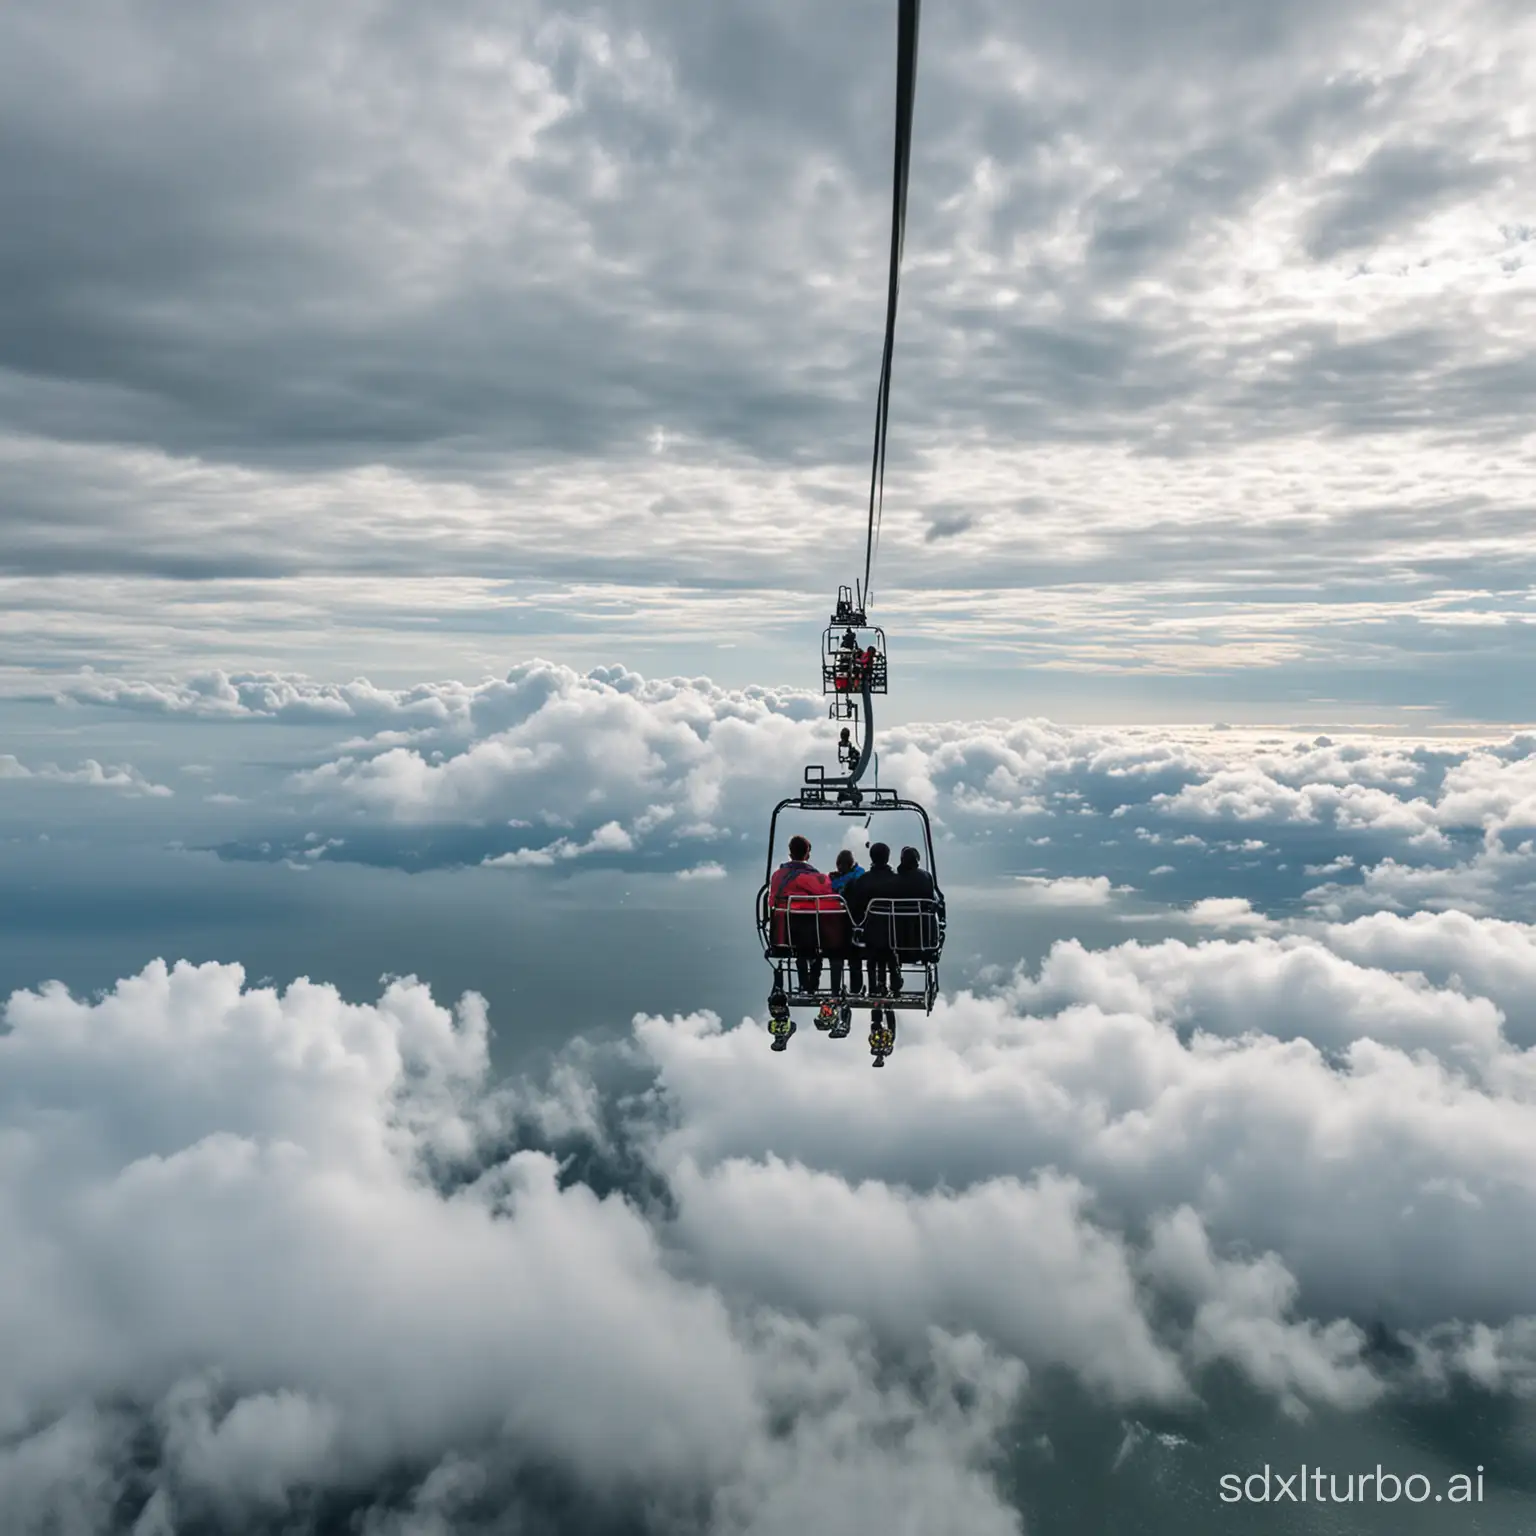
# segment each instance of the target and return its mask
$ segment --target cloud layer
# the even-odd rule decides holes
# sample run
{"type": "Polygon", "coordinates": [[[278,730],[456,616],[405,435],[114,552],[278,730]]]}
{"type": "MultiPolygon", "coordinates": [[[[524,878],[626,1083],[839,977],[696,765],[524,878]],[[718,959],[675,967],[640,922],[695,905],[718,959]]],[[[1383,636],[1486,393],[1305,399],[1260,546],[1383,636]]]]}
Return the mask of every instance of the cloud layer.
{"type": "MultiPolygon", "coordinates": [[[[1279,734],[1249,729],[1085,727],[1031,719],[877,726],[878,778],[929,807],[946,856],[1012,882],[1008,902],[1113,907],[1127,897],[1188,900],[1191,920],[1220,927],[1314,914],[1337,919],[1370,910],[1463,910],[1486,916],[1536,916],[1532,738],[1279,734]],[[1229,889],[1209,893],[1216,874],[1229,889]]],[[[583,859],[679,870],[742,867],[758,858],[766,809],[797,785],[806,762],[836,763],[821,700],[793,690],[731,689],[704,678],[649,678],[615,665],[586,673],[534,660],[497,679],[386,688],[362,679],[338,686],[288,674],[211,675],[157,682],[88,675],[58,686],[59,702],[210,720],[329,723],[363,732],[293,777],[280,802],[297,801],[326,831],[264,838],[231,851],[297,857],[326,842],[323,856],[408,864],[486,862],[521,868],[569,867],[583,859]]]]}
{"type": "Polygon", "coordinates": [[[135,796],[170,797],[174,792],[170,787],[151,782],[130,764],[104,766],[94,759],[88,759],[77,768],[67,769],[51,762],[31,769],[13,754],[0,754],[0,780],[23,781],[79,785],[94,788],[116,789],[135,796]]]}
{"type": "Polygon", "coordinates": [[[379,1532],[546,1517],[559,1499],[592,1527],[643,1502],[647,1531],[770,1532],[807,1519],[851,1529],[875,1508],[916,1510],[926,1530],[1017,1532],[1016,1513],[993,1472],[1014,1419],[1064,1371],[1109,1414],[1197,1413],[1228,1370],[1274,1412],[1355,1414],[1461,1384],[1519,1398],[1536,1392],[1536,1319],[1529,1316],[1536,1089],[1524,973],[1536,965],[1536,929],[1462,919],[1377,917],[1315,935],[1087,950],[1069,943],[992,995],[951,997],[904,1028],[891,1068],[873,1075],[857,1046],[800,1040],[781,1064],[758,1022],[726,1030],[712,1017],[639,1018],[629,1045],[595,1052],[576,1043],[547,1079],[489,1083],[485,1008],[471,995],[451,1013],[409,978],[362,1006],[306,981],[280,992],[247,987],[239,966],[152,966],[92,1003],[54,986],[9,1000],[0,1037],[0,1336],[9,1364],[0,1401],[0,1490],[25,1529],[108,1530],[125,1509],[148,1531],[280,1521],[295,1531],[345,1507],[379,1532]],[[1402,961],[1409,951],[1453,975],[1436,982],[1402,961]]]}

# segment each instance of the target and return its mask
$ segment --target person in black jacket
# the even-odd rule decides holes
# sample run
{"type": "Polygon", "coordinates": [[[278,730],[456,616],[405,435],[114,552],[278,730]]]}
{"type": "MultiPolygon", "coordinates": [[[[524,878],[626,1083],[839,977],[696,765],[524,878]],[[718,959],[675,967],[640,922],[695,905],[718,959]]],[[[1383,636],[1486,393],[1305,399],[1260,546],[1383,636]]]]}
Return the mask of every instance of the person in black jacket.
{"type": "MultiPolygon", "coordinates": [[[[898,868],[888,895],[897,898],[921,898],[936,902],[939,914],[943,911],[942,897],[938,895],[932,875],[921,868],[919,850],[908,845],[902,849],[898,868]]],[[[904,956],[937,947],[937,924],[935,916],[928,911],[901,912],[896,920],[893,938],[896,951],[904,956]]]]}
{"type": "MultiPolygon", "coordinates": [[[[863,932],[867,959],[870,996],[884,995],[901,990],[900,970],[894,949],[894,924],[887,914],[877,913],[863,932]]],[[[885,843],[875,843],[869,847],[870,869],[845,886],[842,892],[855,925],[863,924],[871,901],[896,895],[897,874],[889,867],[890,849],[885,843]]]]}

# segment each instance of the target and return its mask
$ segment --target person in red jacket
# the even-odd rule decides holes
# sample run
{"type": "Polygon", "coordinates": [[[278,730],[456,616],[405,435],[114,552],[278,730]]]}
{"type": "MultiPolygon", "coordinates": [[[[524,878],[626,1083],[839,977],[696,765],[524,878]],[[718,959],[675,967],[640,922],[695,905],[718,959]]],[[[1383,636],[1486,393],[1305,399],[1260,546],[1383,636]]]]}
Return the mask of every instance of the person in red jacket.
{"type": "Polygon", "coordinates": [[[803,835],[794,835],[787,846],[790,858],[773,873],[770,889],[775,943],[788,945],[794,950],[801,991],[813,992],[819,989],[823,954],[846,949],[848,937],[843,905],[835,894],[830,879],[809,863],[811,844],[803,835]]]}

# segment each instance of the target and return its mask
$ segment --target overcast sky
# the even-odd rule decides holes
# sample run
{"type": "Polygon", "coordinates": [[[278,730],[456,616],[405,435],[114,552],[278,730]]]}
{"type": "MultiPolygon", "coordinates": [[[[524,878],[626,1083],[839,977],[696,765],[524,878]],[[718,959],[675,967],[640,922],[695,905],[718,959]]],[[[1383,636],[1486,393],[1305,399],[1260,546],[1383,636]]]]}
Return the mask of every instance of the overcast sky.
{"type": "Polygon", "coordinates": [[[0,7],[0,1525],[8,1536],[1025,1536],[1527,1532],[1536,1487],[1536,797],[1536,540],[1536,12],[1512,1],[930,0],[924,11],[876,612],[892,638],[875,773],[927,807],[950,920],[938,1001],[873,1073],[863,1030],[770,1053],[753,895],[793,830],[826,866],[840,842],[913,830],[790,819],[767,848],[768,811],[835,742],[816,684],[816,645],[836,586],[860,573],[889,240],[895,0],[671,2],[51,0],[0,7]],[[1427,1503],[1223,1505],[1220,1478],[1301,1465],[1423,1478],[1427,1503]],[[1455,1476],[1483,1479],[1471,1509],[1436,1504],[1455,1476]]]}
{"type": "MultiPolygon", "coordinates": [[[[859,573],[889,237],[895,6],[722,0],[702,11],[641,0],[574,6],[448,0],[430,11],[375,0],[217,10],[177,3],[60,0],[0,17],[0,197],[0,505],[6,677],[106,660],[156,672],[197,661],[294,667],[324,677],[475,676],[531,653],[764,683],[808,681],[806,649],[837,583],[859,573]]],[[[1477,0],[1409,4],[955,3],[924,14],[877,607],[905,658],[900,710],[929,717],[1000,696],[1078,718],[1398,718],[1404,705],[1455,718],[1525,719],[1533,488],[1536,23],[1526,6],[1477,0]]]]}

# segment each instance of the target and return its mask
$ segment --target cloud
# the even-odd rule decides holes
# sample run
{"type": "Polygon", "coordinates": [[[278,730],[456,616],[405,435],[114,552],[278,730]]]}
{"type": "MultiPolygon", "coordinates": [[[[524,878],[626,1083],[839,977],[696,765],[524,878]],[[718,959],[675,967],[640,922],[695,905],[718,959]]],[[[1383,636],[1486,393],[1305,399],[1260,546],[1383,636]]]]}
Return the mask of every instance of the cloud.
{"type": "Polygon", "coordinates": [[[1195,1211],[1186,1206],[1156,1222],[1148,1256],[1148,1271],[1189,1297],[1195,1304],[1191,1333],[1191,1354],[1196,1361],[1231,1360],[1256,1383],[1280,1396],[1289,1411],[1303,1411],[1307,1397],[1356,1408],[1371,1404],[1380,1394],[1380,1384],[1361,1357],[1361,1330],[1341,1318],[1328,1324],[1282,1322],[1295,1303],[1298,1286],[1276,1254],[1266,1254],[1257,1263],[1218,1259],[1195,1211]]]}
{"type": "Polygon", "coordinates": [[[1363,1412],[1403,1391],[1536,1389],[1530,1316],[1532,1073],[1494,997],[1527,998],[1532,929],[1428,916],[1319,926],[1316,934],[1090,949],[1070,942],[993,994],[943,997],[931,1019],[907,1018],[888,1071],[873,1075],[857,1046],[801,1038],[780,1071],[759,1021],[726,1030],[710,1015],[638,1019],[626,1044],[571,1048],[546,1078],[490,1082],[486,1008],[471,994],[450,1012],[408,977],[365,1005],[303,980],[280,992],[247,986],[239,966],[155,964],[90,1002],[54,985],[9,999],[0,1030],[0,1232],[14,1279],[0,1312],[8,1369],[0,1391],[0,1493],[36,1525],[128,1507],[163,1525],[309,1519],[321,1498],[384,1531],[569,1500],[648,1501],[662,1529],[777,1532],[788,1520],[854,1523],[898,1503],[934,1529],[1017,1531],[994,1466],[1019,1412],[1064,1371],[1110,1413],[1197,1412],[1223,1370],[1286,1415],[1363,1412]],[[1433,982],[1403,962],[1419,955],[1455,980],[1433,982]],[[1390,1358],[1370,1345],[1382,1325],[1404,1343],[1390,1358]]]}
{"type": "Polygon", "coordinates": [[[544,848],[532,848],[487,858],[482,862],[488,867],[547,867],[557,861],[575,859],[595,853],[619,853],[633,851],[634,843],[629,833],[615,821],[602,824],[584,843],[574,843],[567,839],[560,839],[544,848]]]}
{"type": "Polygon", "coordinates": [[[924,539],[930,543],[956,537],[966,532],[974,526],[976,518],[966,513],[955,512],[935,514],[931,519],[924,539]]]}
{"type": "MultiPolygon", "coordinates": [[[[384,1472],[407,1468],[423,1502],[445,1497],[455,1456],[504,1485],[509,1467],[546,1460],[591,1497],[639,1485],[661,1498],[712,1489],[757,1520],[775,1473],[793,1479],[802,1453],[830,1509],[888,1471],[918,1508],[956,1490],[971,1511],[1006,1531],[994,1492],[969,1459],[1017,1384],[986,1350],[933,1338],[930,1361],[944,1384],[974,1382],[984,1400],[977,1412],[931,1421],[922,1384],[883,1391],[869,1378],[858,1338],[760,1315],[745,1328],[710,1288],[675,1278],[641,1207],[563,1180],[557,1159],[533,1149],[485,1159],[487,1139],[517,1107],[487,1095],[486,1012],[472,996],[450,1015],[411,979],[392,984],[376,1005],[347,1005],[327,986],[247,991],[239,967],[154,965],[95,1003],[76,1003],[61,987],[11,998],[0,1037],[0,1122],[13,1154],[0,1181],[0,1215],[14,1287],[0,1316],[8,1364],[0,1399],[0,1483],[11,1509],[27,1498],[40,1521],[100,1494],[138,1500],[151,1524],[217,1517],[227,1525],[311,1507],[316,1495],[375,1498],[384,1472]],[[859,1426],[818,1451],[814,1420],[853,1409],[859,1426]],[[800,1446],[774,1440],[765,1420],[788,1411],[805,1430],[800,1446]],[[153,1468],[134,1485],[128,1434],[155,1444],[153,1468]]],[[[579,1097],[524,1103],[530,1122],[552,1130],[586,1118],[579,1097]]]]}
{"type": "Polygon", "coordinates": [[[1480,190],[1498,179],[1500,165],[1468,162],[1441,144],[1383,144],[1358,169],[1340,178],[1340,190],[1317,211],[1308,240],[1309,255],[1324,261],[1374,245],[1383,235],[1395,233],[1444,203],[1480,190]]]}
{"type": "Polygon", "coordinates": [[[750,1290],[806,1316],[857,1315],[896,1337],[921,1338],[927,1325],[982,1334],[1040,1366],[1067,1365],[1094,1387],[1128,1401],[1177,1402],[1187,1391],[1175,1358],[1156,1340],[1138,1305],[1135,1275],[1123,1245],[1087,1220],[1088,1191],[1068,1180],[994,1180],[962,1193],[915,1194],[878,1181],[855,1186],[839,1175],[781,1162],[769,1152],[763,1159],[729,1159],[706,1173],[685,1160],[668,1175],[678,1206],[676,1232],[689,1251],[706,1259],[711,1274],[732,1291],[750,1290]],[[803,1256],[815,1250],[821,1261],[808,1266],[803,1256]]]}
{"type": "Polygon", "coordinates": [[[131,765],[105,766],[93,759],[88,759],[77,769],[66,769],[54,764],[45,764],[36,769],[27,768],[13,754],[0,754],[0,780],[24,780],[79,785],[96,788],[117,789],[131,796],[170,797],[175,793],[171,788],[152,782],[131,765]]]}
{"type": "MultiPolygon", "coordinates": [[[[692,819],[716,815],[727,802],[737,814],[768,785],[799,781],[799,754],[828,753],[833,744],[820,699],[800,692],[725,688],[700,678],[647,679],[622,668],[596,668],[586,676],[545,661],[520,664],[502,681],[413,690],[409,696],[361,687],[379,719],[405,718],[425,696],[464,699],[451,720],[402,745],[387,735],[298,778],[299,789],[334,796],[400,821],[425,821],[499,814],[511,795],[565,815],[585,804],[665,808],[692,819]]],[[[881,778],[938,805],[942,816],[1020,818],[1088,793],[1108,809],[1150,805],[1168,816],[1211,820],[1226,815],[1224,775],[1242,775],[1279,793],[1274,773],[1296,780],[1362,777],[1377,794],[1367,810],[1345,809],[1341,824],[1419,832],[1415,811],[1378,784],[1412,783],[1423,771],[1408,748],[1352,745],[1331,753],[1278,754],[1249,739],[1195,731],[1151,733],[1027,721],[888,726],[881,734],[881,778]]],[[[1289,794],[1252,813],[1284,822],[1310,819],[1313,813],[1303,792],[1284,786],[1289,794]]],[[[1339,803],[1326,782],[1306,787],[1330,809],[1339,803]]]]}
{"type": "Polygon", "coordinates": [[[1198,925],[1222,928],[1244,927],[1263,928],[1269,926],[1270,920],[1263,914],[1255,911],[1248,899],[1237,897],[1199,899],[1186,912],[1187,920],[1198,925]]]}
{"type": "MultiPolygon", "coordinates": [[[[1261,871],[1226,897],[1205,899],[1188,913],[1194,921],[1260,926],[1275,913],[1277,879],[1289,902],[1339,916],[1370,905],[1476,903],[1489,914],[1519,895],[1519,851],[1488,852],[1468,874],[1455,875],[1454,851],[1473,829],[1500,836],[1532,819],[1529,744],[1522,736],[1494,743],[1272,736],[1258,731],[1085,727],[1028,721],[900,725],[882,730],[879,780],[926,805],[941,832],[989,850],[983,857],[1001,867],[1009,849],[1051,848],[1049,868],[1011,879],[1018,900],[1102,906],[1151,876],[1150,850],[1169,846],[1237,856],[1230,875],[1261,871]],[[1326,870],[1348,884],[1318,887],[1266,865],[1315,830],[1356,850],[1336,853],[1326,870]],[[1099,812],[1135,836],[1041,837],[1035,827],[1072,812],[1099,812]],[[1225,825],[1267,834],[1213,842],[1183,828],[1225,825]]],[[[293,780],[297,791],[340,825],[362,819],[380,828],[480,827],[481,858],[509,865],[551,867],[582,853],[688,866],[690,845],[724,843],[716,862],[729,870],[742,835],[755,847],[764,811],[813,761],[834,765],[830,728],[812,695],[728,689],[701,679],[650,679],[609,667],[587,675],[539,661],[462,693],[463,706],[442,726],[419,728],[405,744],[384,733],[293,780]],[[542,840],[530,814],[568,824],[560,841],[542,840]]],[[[399,708],[418,709],[423,690],[414,690],[399,708]]]]}
{"type": "Polygon", "coordinates": [[[1410,841],[1431,846],[1445,846],[1445,838],[1434,822],[1434,809],[1422,799],[1406,801],[1388,790],[1356,783],[1341,785],[1311,782],[1296,786],[1283,783],[1256,766],[1221,771],[1206,781],[1154,801],[1174,816],[1217,821],[1284,823],[1312,823],[1326,819],[1337,827],[1384,829],[1409,833],[1410,841]]]}
{"type": "MultiPolygon", "coordinates": [[[[1280,1039],[1303,1039],[1324,1050],[1343,1051],[1360,1038],[1385,1042],[1409,1052],[1428,1049],[1446,1063],[1477,1076],[1498,1059],[1507,1021],[1502,1007],[1487,997],[1429,985],[1417,970],[1396,974],[1407,963],[1402,949],[1390,951],[1398,967],[1369,966],[1354,958],[1368,952],[1357,942],[1336,952],[1334,936],[1351,930],[1325,927],[1318,933],[1190,945],[1172,940],[1154,945],[1131,943],[1102,951],[1089,951],[1075,941],[1062,941],[1042,963],[1038,979],[1017,982],[1012,995],[1031,1008],[1059,1012],[1073,1005],[1092,1005],[1107,1013],[1130,1012],[1179,1026],[1238,1036],[1250,1030],[1280,1039]]],[[[1251,926],[1241,920],[1212,926],[1251,926]]]]}
{"type": "Polygon", "coordinates": [[[1503,1014],[1508,1035],[1525,1049],[1536,1047],[1536,990],[1536,928],[1525,923],[1474,916],[1462,911],[1422,911],[1407,915],[1379,912],[1344,923],[1319,923],[1317,932],[1330,949],[1358,964],[1424,976],[1444,988],[1490,999],[1503,1014]]]}
{"type": "Polygon", "coordinates": [[[756,690],[730,691],[698,679],[647,680],[620,668],[599,669],[586,677],[547,663],[533,661],[478,691],[462,735],[457,725],[416,745],[359,751],[296,776],[295,788],[319,804],[358,810],[385,824],[528,823],[532,812],[541,820],[579,826],[583,836],[491,856],[490,863],[544,864],[590,852],[623,852],[650,837],[713,841],[717,822],[738,826],[760,818],[762,785],[800,778],[799,754],[812,744],[803,723],[822,712],[809,697],[756,690]],[[435,739],[449,750],[428,750],[435,739]]]}
{"type": "MultiPolygon", "coordinates": [[[[1308,910],[1339,918],[1364,910],[1462,907],[1488,915],[1536,915],[1525,832],[1536,831],[1529,738],[1291,734],[1252,728],[1080,726],[1037,719],[883,725],[878,779],[928,806],[950,871],[1007,872],[1018,900],[1101,904],[1200,860],[1203,880],[1226,869],[1225,909],[1205,895],[1194,920],[1286,920],[1308,910]],[[1151,862],[1153,850],[1195,850],[1179,863],[1151,862]]],[[[731,688],[701,677],[649,678],[617,665],[581,671],[533,660],[496,679],[388,688],[360,678],[342,688],[286,673],[152,682],[87,680],[82,695],[101,705],[275,725],[323,720],[364,730],[294,775],[276,799],[300,798],[306,820],[335,840],[331,857],[410,868],[489,862],[508,867],[556,869],[593,856],[633,868],[689,869],[708,859],[729,872],[758,844],[765,812],[813,761],[835,768],[833,733],[819,697],[790,689],[731,688]]],[[[234,857],[300,858],[309,851],[277,824],[223,848],[234,857]]]]}
{"type": "Polygon", "coordinates": [[[688,881],[716,881],[727,878],[728,873],[722,865],[713,861],[706,861],[696,866],[676,872],[678,879],[688,881]]]}
{"type": "MultiPolygon", "coordinates": [[[[132,680],[99,675],[87,667],[80,676],[54,691],[59,703],[98,705],[153,714],[236,719],[268,719],[309,723],[359,721],[379,724],[416,723],[439,726],[468,717],[480,689],[460,684],[423,685],[404,690],[382,689],[362,677],[346,684],[329,684],[269,672],[232,674],[217,669],[170,681],[132,680]]],[[[189,766],[183,772],[201,771],[189,766]]]]}
{"type": "Polygon", "coordinates": [[[1354,867],[1355,861],[1351,855],[1342,855],[1328,863],[1306,866],[1304,872],[1310,876],[1339,873],[1354,867]]]}
{"type": "Polygon", "coordinates": [[[1536,914],[1536,849],[1528,838],[1511,850],[1494,837],[1468,859],[1446,865],[1413,865],[1390,856],[1364,869],[1358,885],[1323,884],[1307,892],[1307,902],[1319,915],[1337,918],[1359,911],[1461,910],[1480,916],[1536,914]]]}
{"type": "MultiPolygon", "coordinates": [[[[673,1109],[655,1152],[661,1166],[735,1185],[743,1162],[834,1172],[877,1203],[888,1185],[932,1192],[986,1189],[1043,1169],[1092,1189],[1095,1219],[1125,1233],[1188,1208],[1223,1262],[1245,1255],[1248,1316],[1285,1329],[1301,1377],[1326,1338],[1331,1390],[1350,1400],[1360,1391],[1360,1340],[1334,1323],[1423,1332],[1455,1318],[1509,1328],[1527,1313],[1524,1144],[1532,1135],[1529,1061],[1503,1034],[1501,1014],[1488,999],[1341,959],[1316,942],[1291,938],[1090,951],[1060,944],[1040,971],[997,997],[954,997],[901,1029],[894,1086],[854,1057],[807,1042],[794,1073],[751,1072],[765,1045],[758,1030],[722,1032],[707,1020],[642,1021],[637,1034],[673,1109]],[[1462,1257],[1474,1249],[1484,1256],[1473,1275],[1462,1257]]],[[[699,1228],[738,1274],[737,1239],[713,1206],[699,1228]]],[[[1224,1290],[1197,1252],[1180,1268],[1193,1297],[1215,1298],[1224,1290]]],[[[906,1267],[887,1262],[861,1281],[868,1296],[886,1296],[906,1267]]],[[[836,1284],[837,1264],[795,1283],[836,1284]]],[[[817,1200],[806,1186],[801,1219],[814,1224],[817,1200]]],[[[981,1265],[1002,1286],[1006,1266],[981,1265]]]]}
{"type": "Polygon", "coordinates": [[[1107,877],[1066,877],[1057,879],[1029,876],[1017,876],[1017,892],[1031,905],[1062,907],[1078,906],[1097,907],[1110,905],[1115,895],[1127,892],[1129,887],[1112,887],[1107,877]]]}

